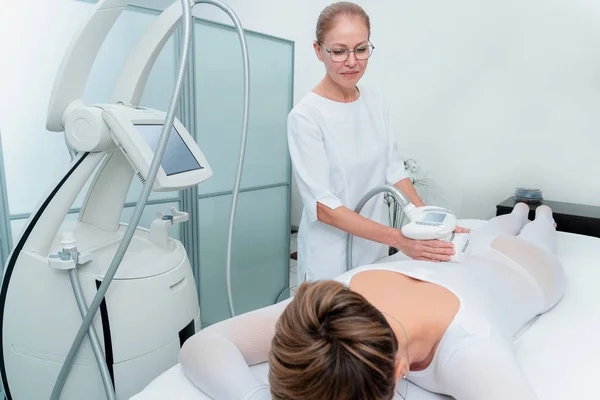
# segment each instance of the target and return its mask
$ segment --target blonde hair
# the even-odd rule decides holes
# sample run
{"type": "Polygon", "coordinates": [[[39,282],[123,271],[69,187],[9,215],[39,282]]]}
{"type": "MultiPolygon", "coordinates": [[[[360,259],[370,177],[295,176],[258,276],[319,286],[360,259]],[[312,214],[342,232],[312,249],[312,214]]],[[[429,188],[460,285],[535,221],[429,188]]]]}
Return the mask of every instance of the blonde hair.
{"type": "Polygon", "coordinates": [[[269,356],[269,379],[273,400],[307,400],[390,399],[394,396],[395,380],[395,358],[398,346],[397,340],[385,317],[361,295],[334,281],[317,281],[300,285],[294,298],[287,307],[278,321],[269,356]]]}
{"type": "Polygon", "coordinates": [[[319,43],[323,43],[325,35],[332,29],[337,18],[342,15],[349,16],[355,16],[361,18],[365,24],[370,35],[370,18],[361,6],[351,2],[342,1],[331,4],[322,11],[318,19],[316,29],[316,41],[319,43]]]}

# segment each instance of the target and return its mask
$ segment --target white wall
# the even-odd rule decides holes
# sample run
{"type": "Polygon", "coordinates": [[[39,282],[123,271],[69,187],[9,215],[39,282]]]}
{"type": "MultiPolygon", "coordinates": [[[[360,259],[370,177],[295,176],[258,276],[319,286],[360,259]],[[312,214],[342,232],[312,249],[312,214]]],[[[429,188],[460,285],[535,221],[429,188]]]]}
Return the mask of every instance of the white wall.
{"type": "MultiPolygon", "coordinates": [[[[507,0],[503,1],[457,0],[398,1],[394,0],[356,0],[370,15],[372,23],[372,41],[376,48],[363,81],[383,91],[391,103],[398,136],[404,142],[404,157],[417,159],[432,182],[424,194],[426,201],[452,208],[462,218],[488,218],[494,215],[496,204],[512,194],[515,187],[526,186],[541,188],[546,199],[600,205],[600,81],[600,3],[592,0],[507,0]]],[[[228,0],[246,28],[296,41],[295,96],[296,102],[322,78],[323,70],[313,54],[314,26],[319,13],[330,2],[321,0],[294,1],[270,0],[228,0]]],[[[203,5],[197,7],[196,15],[226,22],[227,18],[203,5]]],[[[293,200],[293,223],[298,224],[302,205],[296,195],[293,200]]]]}
{"type": "Polygon", "coordinates": [[[29,213],[70,162],[62,134],[47,132],[45,128],[46,112],[54,79],[60,62],[71,38],[81,25],[93,12],[93,7],[89,4],[71,0],[34,0],[26,2],[2,0],[0,4],[0,76],[0,129],[2,136],[10,210],[11,214],[29,213]]]}
{"type": "MultiPolygon", "coordinates": [[[[372,21],[372,41],[376,48],[364,81],[383,91],[391,103],[399,137],[404,143],[405,157],[417,159],[432,181],[425,194],[427,201],[452,208],[462,217],[488,218],[494,214],[494,205],[510,195],[516,186],[533,186],[541,188],[548,199],[600,205],[600,163],[598,159],[600,122],[600,3],[592,0],[510,0],[491,2],[471,0],[424,0],[416,2],[389,0],[357,0],[370,14],[372,21]]],[[[50,157],[56,152],[64,152],[63,145],[54,140],[46,146],[38,133],[44,130],[45,107],[58,64],[71,36],[91,11],[90,5],[73,0],[35,0],[24,3],[4,0],[0,15],[0,55],[0,127],[8,156],[7,169],[25,168],[22,173],[37,173],[41,182],[54,180],[54,171],[28,171],[19,154],[9,154],[7,141],[42,141],[36,157],[50,157]],[[7,138],[15,113],[32,120],[40,131],[15,132],[7,138]]],[[[295,81],[296,102],[322,78],[323,68],[313,54],[314,26],[319,12],[331,1],[315,0],[225,0],[235,9],[245,28],[293,40],[296,44],[295,81]]],[[[201,17],[228,23],[227,17],[214,7],[199,4],[194,12],[201,17]]],[[[293,197],[292,223],[298,225],[301,208],[298,196],[293,197]]],[[[170,4],[171,0],[152,0],[153,5],[170,4]]]]}

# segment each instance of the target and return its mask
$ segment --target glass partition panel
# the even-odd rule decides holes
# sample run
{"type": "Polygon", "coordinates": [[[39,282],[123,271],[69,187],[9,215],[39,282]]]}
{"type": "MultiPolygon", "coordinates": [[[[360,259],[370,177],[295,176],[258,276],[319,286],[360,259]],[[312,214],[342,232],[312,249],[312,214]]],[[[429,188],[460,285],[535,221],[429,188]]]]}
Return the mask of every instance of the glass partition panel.
{"type": "MultiPolygon", "coordinates": [[[[289,219],[291,170],[287,145],[287,116],[292,106],[293,58],[293,42],[246,31],[246,36],[250,61],[250,111],[246,151],[241,186],[243,191],[240,195],[236,217],[232,263],[232,286],[235,311],[239,314],[275,303],[289,296],[289,244],[290,230],[289,219]]],[[[243,62],[238,35],[232,27],[198,19],[194,21],[194,95],[196,118],[196,130],[194,135],[214,172],[212,177],[198,186],[199,260],[198,276],[201,313],[203,327],[230,317],[227,300],[225,261],[232,191],[238,162],[243,116],[244,85],[243,80],[243,62]]]]}
{"type": "MultiPolygon", "coordinates": [[[[234,231],[231,272],[233,298],[235,311],[238,315],[255,309],[273,304],[286,295],[289,282],[289,186],[283,186],[267,189],[240,193],[234,231]]],[[[230,317],[227,300],[226,277],[226,251],[229,222],[229,213],[232,199],[231,195],[204,198],[199,200],[200,242],[200,281],[199,292],[202,326],[207,326],[230,317]]]]}
{"type": "MultiPolygon", "coordinates": [[[[196,138],[216,174],[198,187],[201,194],[220,193],[232,189],[237,167],[243,119],[243,62],[238,35],[232,28],[197,19],[195,25],[195,82],[197,127],[196,138]]],[[[290,171],[286,132],[287,116],[292,106],[293,46],[292,42],[250,32],[246,32],[250,63],[250,109],[246,154],[241,186],[245,188],[285,183],[289,183],[290,171]]]]}
{"type": "Polygon", "coordinates": [[[17,245],[18,240],[20,237],[24,228],[25,228],[28,219],[24,218],[20,218],[22,219],[14,219],[10,221],[11,226],[12,240],[13,246],[17,245]]]}

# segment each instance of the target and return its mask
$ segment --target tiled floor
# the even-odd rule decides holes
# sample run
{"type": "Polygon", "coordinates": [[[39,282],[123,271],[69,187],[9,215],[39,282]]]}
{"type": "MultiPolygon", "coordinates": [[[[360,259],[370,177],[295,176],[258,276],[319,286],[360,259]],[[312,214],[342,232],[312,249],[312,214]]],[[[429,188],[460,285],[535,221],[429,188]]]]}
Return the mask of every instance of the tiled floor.
{"type": "MultiPolygon", "coordinates": [[[[297,261],[290,258],[290,276],[289,283],[291,296],[294,296],[297,285],[297,261]]],[[[290,240],[290,253],[293,253],[297,251],[297,233],[292,233],[290,240]]]]}

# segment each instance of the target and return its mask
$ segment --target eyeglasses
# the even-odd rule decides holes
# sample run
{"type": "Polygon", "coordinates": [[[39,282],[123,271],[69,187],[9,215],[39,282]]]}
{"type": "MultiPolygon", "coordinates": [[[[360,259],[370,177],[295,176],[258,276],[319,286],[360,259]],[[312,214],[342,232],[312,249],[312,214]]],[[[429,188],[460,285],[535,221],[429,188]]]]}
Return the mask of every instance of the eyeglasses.
{"type": "Polygon", "coordinates": [[[329,49],[325,47],[322,43],[318,42],[318,44],[324,48],[330,55],[333,62],[342,62],[346,61],[349,57],[350,53],[354,53],[357,60],[365,60],[369,58],[372,54],[375,47],[371,44],[366,45],[362,45],[358,47],[353,50],[343,49],[329,49]]]}

